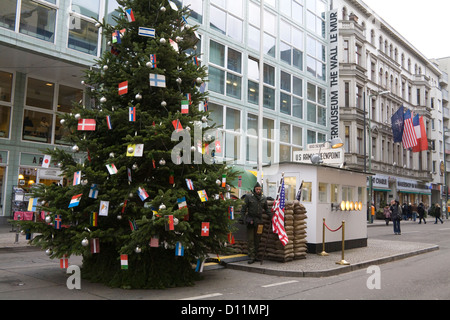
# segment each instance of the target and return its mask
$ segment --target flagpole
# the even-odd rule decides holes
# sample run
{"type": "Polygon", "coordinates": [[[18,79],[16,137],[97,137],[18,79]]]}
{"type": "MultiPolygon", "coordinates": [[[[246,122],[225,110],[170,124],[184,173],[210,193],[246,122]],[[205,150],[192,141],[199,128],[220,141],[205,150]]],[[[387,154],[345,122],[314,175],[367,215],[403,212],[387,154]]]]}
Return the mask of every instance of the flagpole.
{"type": "Polygon", "coordinates": [[[260,0],[260,44],[259,79],[259,104],[258,127],[258,164],[257,181],[260,182],[262,181],[263,154],[263,123],[264,87],[264,44],[264,0],[260,0]]]}

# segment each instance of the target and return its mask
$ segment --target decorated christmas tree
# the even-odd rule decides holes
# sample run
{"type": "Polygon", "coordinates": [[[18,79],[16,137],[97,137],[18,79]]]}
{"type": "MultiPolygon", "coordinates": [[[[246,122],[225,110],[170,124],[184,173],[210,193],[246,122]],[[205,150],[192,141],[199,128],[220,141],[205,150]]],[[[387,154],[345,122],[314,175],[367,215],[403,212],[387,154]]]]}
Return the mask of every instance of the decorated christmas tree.
{"type": "Polygon", "coordinates": [[[83,256],[82,278],[116,287],[139,288],[160,288],[192,285],[199,275],[196,268],[209,255],[223,252],[230,238],[233,222],[229,215],[236,203],[230,199],[229,182],[236,178],[228,167],[218,162],[214,156],[221,152],[219,140],[215,142],[214,125],[208,121],[207,100],[204,85],[207,75],[206,68],[200,66],[196,46],[198,39],[196,27],[188,25],[189,9],[177,7],[172,1],[120,0],[120,15],[114,26],[99,21],[98,26],[108,42],[108,49],[97,62],[96,66],[86,71],[84,83],[90,104],[75,105],[71,114],[64,114],[61,123],[70,131],[66,140],[71,146],[45,150],[46,159],[58,164],[68,184],[63,186],[36,186],[33,197],[39,199],[37,212],[45,212],[42,220],[35,222],[21,222],[23,229],[35,234],[32,244],[43,248],[51,258],[69,258],[74,255],[83,256]]]}

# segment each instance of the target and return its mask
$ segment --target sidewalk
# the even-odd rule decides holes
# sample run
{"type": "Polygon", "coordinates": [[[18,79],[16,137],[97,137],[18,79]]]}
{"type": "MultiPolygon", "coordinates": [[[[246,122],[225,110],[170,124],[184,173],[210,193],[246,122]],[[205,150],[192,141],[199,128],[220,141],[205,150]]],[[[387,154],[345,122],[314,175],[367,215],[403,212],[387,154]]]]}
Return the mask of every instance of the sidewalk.
{"type": "MultiPolygon", "coordinates": [[[[204,271],[206,271],[225,267],[231,269],[277,276],[302,277],[324,277],[331,276],[353,271],[371,266],[386,263],[437,250],[439,250],[439,246],[431,244],[415,243],[400,241],[388,241],[373,239],[368,239],[368,247],[346,250],[344,258],[350,265],[340,265],[335,263],[342,260],[342,252],[337,252],[331,253],[327,256],[323,257],[316,254],[308,254],[306,259],[299,260],[283,263],[270,261],[256,262],[250,265],[247,263],[248,257],[244,255],[223,256],[218,258],[214,257],[205,264],[204,271]]],[[[17,238],[16,232],[11,232],[12,228],[10,225],[0,225],[0,255],[2,251],[27,250],[41,250],[29,245],[24,235],[19,234],[17,238]]],[[[368,224],[368,227],[377,227],[386,226],[385,221],[379,220],[372,224],[368,224]]],[[[418,223],[411,221],[404,221],[401,223],[418,223]]],[[[392,228],[392,223],[388,226],[392,228]]]]}

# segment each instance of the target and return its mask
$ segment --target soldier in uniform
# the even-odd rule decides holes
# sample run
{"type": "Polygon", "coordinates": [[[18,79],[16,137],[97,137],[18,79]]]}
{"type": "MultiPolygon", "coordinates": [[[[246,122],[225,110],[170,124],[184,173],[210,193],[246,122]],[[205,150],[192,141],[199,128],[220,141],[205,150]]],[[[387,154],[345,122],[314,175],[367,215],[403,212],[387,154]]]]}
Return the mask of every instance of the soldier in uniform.
{"type": "Polygon", "coordinates": [[[241,215],[247,228],[248,255],[250,259],[247,263],[251,264],[255,262],[258,250],[260,238],[261,235],[258,235],[258,225],[262,224],[262,214],[265,213],[271,214],[268,209],[267,201],[266,197],[262,193],[262,189],[261,184],[257,183],[254,188],[253,192],[251,194],[247,194],[244,199],[244,203],[241,210],[241,215]]]}

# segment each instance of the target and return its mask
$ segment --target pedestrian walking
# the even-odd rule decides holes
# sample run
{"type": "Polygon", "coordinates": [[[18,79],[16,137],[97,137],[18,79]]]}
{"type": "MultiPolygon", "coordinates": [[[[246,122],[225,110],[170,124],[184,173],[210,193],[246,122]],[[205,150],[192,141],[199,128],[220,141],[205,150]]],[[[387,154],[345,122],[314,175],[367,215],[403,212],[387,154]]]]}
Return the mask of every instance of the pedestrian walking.
{"type": "Polygon", "coordinates": [[[423,223],[422,222],[423,219],[424,223],[425,225],[426,223],[425,215],[426,211],[425,205],[421,202],[418,207],[417,210],[418,210],[419,220],[419,224],[423,223]]]}
{"type": "Polygon", "coordinates": [[[406,203],[402,203],[404,204],[400,207],[402,212],[401,218],[406,221],[407,220],[408,206],[406,203]]]}
{"type": "Polygon", "coordinates": [[[254,263],[257,257],[261,233],[258,233],[258,228],[263,222],[262,218],[262,214],[265,213],[270,214],[267,203],[267,199],[262,193],[262,189],[259,183],[256,184],[252,193],[246,195],[244,199],[244,203],[241,210],[241,214],[244,222],[247,228],[247,237],[248,255],[250,259],[248,262],[250,264],[254,263]]]}
{"type": "Polygon", "coordinates": [[[393,227],[395,236],[396,235],[401,235],[400,220],[401,222],[402,216],[402,209],[400,205],[398,200],[393,200],[392,199],[390,208],[391,214],[391,218],[393,222],[393,227]]]}
{"type": "Polygon", "coordinates": [[[418,208],[417,203],[413,203],[412,206],[412,218],[414,222],[416,221],[418,213],[418,208]]]}
{"type": "Polygon", "coordinates": [[[390,209],[388,205],[386,205],[383,210],[383,212],[385,219],[386,225],[389,225],[389,222],[391,218],[391,213],[390,209]]]}
{"type": "Polygon", "coordinates": [[[439,223],[438,222],[438,219],[443,225],[443,222],[441,218],[441,214],[442,214],[440,205],[437,203],[435,206],[435,212],[434,210],[435,218],[435,224],[439,223]]]}

